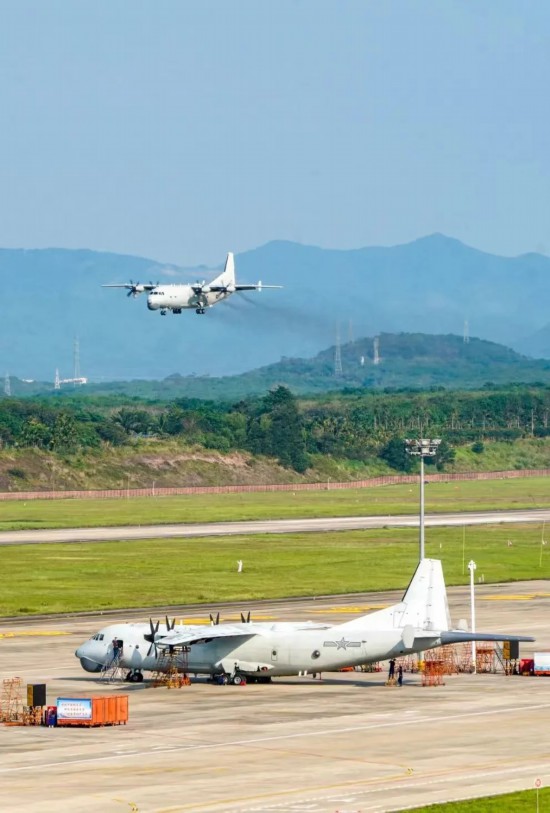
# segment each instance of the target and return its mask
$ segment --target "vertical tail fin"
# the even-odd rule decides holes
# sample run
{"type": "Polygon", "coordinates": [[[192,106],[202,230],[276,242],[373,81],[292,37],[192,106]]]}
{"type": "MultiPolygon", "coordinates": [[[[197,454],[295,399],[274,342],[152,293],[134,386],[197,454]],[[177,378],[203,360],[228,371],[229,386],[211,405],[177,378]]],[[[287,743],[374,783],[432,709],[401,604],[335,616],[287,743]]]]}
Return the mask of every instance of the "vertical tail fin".
{"type": "Polygon", "coordinates": [[[395,605],[345,623],[342,628],[357,626],[374,629],[385,628],[402,629],[409,626],[417,630],[427,630],[442,631],[451,629],[451,622],[441,561],[433,559],[423,559],[419,564],[401,601],[395,605]]]}
{"type": "Polygon", "coordinates": [[[235,284],[235,266],[234,255],[232,252],[228,252],[223,272],[217,277],[211,281],[210,285],[229,287],[233,287],[235,284]]]}

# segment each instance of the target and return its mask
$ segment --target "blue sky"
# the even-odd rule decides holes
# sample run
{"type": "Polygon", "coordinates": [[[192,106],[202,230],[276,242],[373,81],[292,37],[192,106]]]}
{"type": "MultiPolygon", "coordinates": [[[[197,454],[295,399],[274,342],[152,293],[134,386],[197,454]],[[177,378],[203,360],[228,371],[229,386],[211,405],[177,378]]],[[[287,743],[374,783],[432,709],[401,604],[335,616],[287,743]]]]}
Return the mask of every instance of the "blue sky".
{"type": "Polygon", "coordinates": [[[337,248],[396,244],[439,230],[484,250],[502,254],[550,250],[548,203],[550,182],[549,118],[550,3],[500,0],[276,0],[0,0],[0,99],[3,123],[0,134],[0,247],[82,247],[142,255],[184,265],[221,263],[226,250],[243,251],[275,238],[337,248]]]}

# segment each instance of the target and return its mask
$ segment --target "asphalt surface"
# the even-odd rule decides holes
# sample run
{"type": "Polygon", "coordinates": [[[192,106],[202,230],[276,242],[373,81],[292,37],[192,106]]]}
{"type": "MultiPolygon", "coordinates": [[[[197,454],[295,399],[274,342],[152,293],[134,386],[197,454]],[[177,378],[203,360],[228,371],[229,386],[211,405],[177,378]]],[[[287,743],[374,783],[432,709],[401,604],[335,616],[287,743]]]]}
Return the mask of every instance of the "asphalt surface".
{"type": "MultiPolygon", "coordinates": [[[[418,527],[419,519],[417,515],[380,516],[294,519],[159,525],[8,531],[0,532],[0,545],[9,545],[114,541],[148,539],[261,534],[277,534],[371,529],[387,527],[418,527]]],[[[467,512],[433,514],[425,516],[425,526],[455,526],[503,523],[550,522],[550,509],[529,509],[531,510],[467,512]]]]}
{"type": "MultiPolygon", "coordinates": [[[[380,813],[416,805],[530,788],[539,776],[544,787],[550,782],[548,727],[550,678],[505,677],[501,674],[451,675],[442,686],[422,687],[420,674],[406,672],[403,688],[385,686],[387,664],[377,673],[323,674],[321,681],[305,678],[276,679],[269,685],[215,687],[201,679],[182,689],[151,688],[151,684],[104,684],[82,670],[73,653],[77,645],[111,621],[109,614],[94,617],[0,623],[0,680],[19,674],[24,683],[46,683],[48,703],[58,698],[121,692],[129,695],[130,717],[127,727],[89,729],[0,727],[0,812],[5,813],[125,813],[327,813],[380,813]]],[[[522,645],[521,656],[550,649],[550,581],[476,586],[477,628],[534,635],[537,643],[522,645]]],[[[255,620],[318,620],[337,624],[396,601],[401,592],[384,593],[248,605],[255,620]]],[[[469,588],[465,586],[447,589],[453,621],[469,616],[469,588]]],[[[204,609],[182,608],[182,621],[204,621],[204,609]]],[[[222,621],[238,618],[241,603],[222,606],[222,621]]],[[[133,610],[127,620],[147,618],[133,610]]]]}

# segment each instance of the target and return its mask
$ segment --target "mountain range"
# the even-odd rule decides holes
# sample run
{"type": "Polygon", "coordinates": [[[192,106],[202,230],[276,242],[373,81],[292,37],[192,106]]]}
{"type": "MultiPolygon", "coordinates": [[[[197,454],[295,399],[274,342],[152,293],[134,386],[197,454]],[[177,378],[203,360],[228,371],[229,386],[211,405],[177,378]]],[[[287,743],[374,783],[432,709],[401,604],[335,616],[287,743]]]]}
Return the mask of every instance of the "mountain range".
{"type": "Polygon", "coordinates": [[[237,281],[283,284],[283,290],[236,296],[199,317],[192,311],[164,317],[147,311],[144,297],[126,298],[123,291],[100,288],[105,283],[133,281],[184,281],[208,279],[217,269],[186,269],[138,257],[82,250],[48,249],[26,250],[0,249],[0,273],[4,282],[3,312],[0,322],[0,351],[5,370],[22,378],[52,380],[58,367],[62,378],[74,375],[73,340],[79,337],[80,373],[96,381],[142,378],[162,379],[172,374],[222,376],[242,373],[289,358],[313,356],[334,343],[338,328],[344,346],[358,336],[405,332],[461,335],[467,320],[471,336],[502,343],[526,355],[550,358],[550,258],[534,253],[508,259],[473,249],[454,239],[437,234],[404,245],[333,251],[279,240],[236,256],[237,281]]]}

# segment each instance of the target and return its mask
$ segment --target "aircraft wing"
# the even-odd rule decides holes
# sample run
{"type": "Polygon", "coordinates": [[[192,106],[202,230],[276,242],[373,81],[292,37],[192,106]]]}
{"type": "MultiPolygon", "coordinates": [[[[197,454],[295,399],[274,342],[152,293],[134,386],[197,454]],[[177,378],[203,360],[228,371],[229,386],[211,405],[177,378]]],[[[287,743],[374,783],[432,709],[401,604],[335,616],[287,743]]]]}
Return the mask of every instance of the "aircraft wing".
{"type": "Polygon", "coordinates": [[[267,289],[281,289],[284,287],[280,285],[265,285],[260,281],[256,284],[235,284],[235,290],[238,291],[258,290],[267,289]]]}
{"type": "Polygon", "coordinates": [[[158,287],[158,284],[126,283],[116,283],[114,284],[102,284],[101,288],[102,287],[113,288],[123,288],[140,293],[140,292],[153,290],[158,287]]]}
{"type": "Polygon", "coordinates": [[[208,291],[213,292],[232,293],[242,291],[249,291],[256,290],[260,291],[263,289],[281,289],[284,287],[280,285],[265,285],[261,282],[254,284],[249,284],[231,283],[227,285],[208,285],[207,287],[208,291]]]}
{"type": "Polygon", "coordinates": [[[179,630],[175,629],[171,631],[161,639],[156,641],[156,646],[162,649],[167,649],[171,647],[184,646],[217,638],[229,637],[240,638],[251,637],[257,634],[257,630],[243,630],[242,628],[227,624],[217,625],[197,625],[196,627],[179,630]]]}

